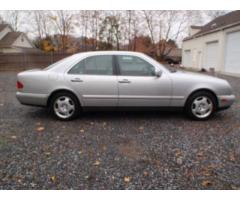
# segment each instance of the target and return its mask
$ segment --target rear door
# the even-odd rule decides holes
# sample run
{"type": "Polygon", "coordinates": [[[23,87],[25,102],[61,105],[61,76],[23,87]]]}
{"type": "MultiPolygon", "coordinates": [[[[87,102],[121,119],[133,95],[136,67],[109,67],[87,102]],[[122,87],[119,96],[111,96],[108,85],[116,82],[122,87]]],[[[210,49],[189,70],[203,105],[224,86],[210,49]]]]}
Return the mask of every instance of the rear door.
{"type": "Polygon", "coordinates": [[[74,89],[80,96],[84,106],[90,107],[101,106],[117,106],[118,100],[118,96],[117,79],[115,71],[113,56],[111,55],[98,55],[94,56],[91,56],[84,59],[71,68],[69,72],[67,73],[67,77],[68,81],[74,89]]]}
{"type": "Polygon", "coordinates": [[[170,79],[167,74],[163,72],[160,77],[155,76],[156,71],[155,67],[146,61],[141,58],[136,56],[126,55],[116,55],[119,72],[118,80],[119,94],[119,106],[134,106],[132,107],[139,106],[145,107],[158,106],[168,106],[170,102],[171,98],[171,83],[170,79]]]}

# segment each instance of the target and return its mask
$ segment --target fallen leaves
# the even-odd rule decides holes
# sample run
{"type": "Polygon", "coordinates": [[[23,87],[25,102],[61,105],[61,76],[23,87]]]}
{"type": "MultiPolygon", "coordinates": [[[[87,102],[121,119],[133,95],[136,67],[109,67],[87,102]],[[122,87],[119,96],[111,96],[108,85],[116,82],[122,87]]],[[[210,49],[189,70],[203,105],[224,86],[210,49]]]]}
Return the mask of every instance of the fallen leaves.
{"type": "Polygon", "coordinates": [[[129,183],[131,181],[131,177],[127,176],[124,177],[124,182],[127,183],[129,183]]]}
{"type": "Polygon", "coordinates": [[[196,155],[198,159],[201,159],[203,156],[203,152],[198,152],[196,155]]]}
{"type": "Polygon", "coordinates": [[[12,137],[11,135],[11,139],[17,139],[17,136],[13,135],[12,137]]]}
{"type": "Polygon", "coordinates": [[[108,148],[104,145],[101,147],[103,151],[106,151],[107,149],[108,148]]]}
{"type": "Polygon", "coordinates": [[[21,179],[17,179],[17,181],[20,185],[22,182],[22,180],[21,179]]]}
{"type": "Polygon", "coordinates": [[[35,188],[34,187],[38,184],[32,182],[31,184],[30,182],[31,187],[35,188]]]}
{"type": "Polygon", "coordinates": [[[37,126],[36,131],[41,132],[42,132],[46,129],[42,126],[39,127],[38,128],[37,126]]]}
{"type": "Polygon", "coordinates": [[[201,175],[207,177],[214,177],[212,176],[216,175],[215,169],[219,168],[219,165],[213,164],[214,163],[207,165],[201,168],[199,175],[201,175]]]}
{"type": "Polygon", "coordinates": [[[182,157],[178,157],[176,161],[178,165],[182,165],[183,161],[182,157]]]}
{"type": "Polygon", "coordinates": [[[38,132],[42,132],[46,129],[45,128],[42,124],[41,122],[37,122],[36,125],[37,126],[36,131],[38,132]]]}
{"type": "Polygon", "coordinates": [[[176,149],[175,151],[175,155],[176,157],[180,157],[182,154],[180,149],[176,149]]]}
{"type": "Polygon", "coordinates": [[[201,181],[203,182],[201,183],[203,187],[208,187],[212,186],[212,182],[208,180],[203,180],[205,181],[201,181]]]}
{"type": "Polygon", "coordinates": [[[178,165],[182,165],[183,164],[183,160],[182,153],[180,149],[176,149],[175,153],[176,159],[176,161],[178,165]]]}
{"type": "Polygon", "coordinates": [[[229,160],[233,162],[237,159],[236,158],[233,152],[232,152],[230,153],[229,154],[229,160]]]}
{"type": "Polygon", "coordinates": [[[149,173],[146,171],[144,171],[143,174],[145,176],[149,176],[149,173]]]}
{"type": "Polygon", "coordinates": [[[99,166],[101,164],[99,160],[96,160],[93,165],[95,166],[99,166]]]}
{"type": "Polygon", "coordinates": [[[55,176],[51,176],[50,179],[51,182],[54,183],[56,182],[56,177],[55,176]]]}
{"type": "Polygon", "coordinates": [[[48,156],[52,154],[49,152],[45,152],[45,156],[46,155],[48,156]]]}

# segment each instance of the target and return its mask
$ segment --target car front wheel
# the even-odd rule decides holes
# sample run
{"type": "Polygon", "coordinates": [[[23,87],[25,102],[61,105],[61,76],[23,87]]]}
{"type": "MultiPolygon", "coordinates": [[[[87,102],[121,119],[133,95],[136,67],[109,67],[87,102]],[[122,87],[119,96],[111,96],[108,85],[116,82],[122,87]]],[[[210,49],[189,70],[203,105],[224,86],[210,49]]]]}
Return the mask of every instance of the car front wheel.
{"type": "Polygon", "coordinates": [[[205,91],[199,91],[190,96],[186,104],[186,106],[185,108],[188,115],[190,117],[197,120],[205,120],[209,118],[213,115],[216,110],[217,104],[214,95],[209,92],[205,91]]]}

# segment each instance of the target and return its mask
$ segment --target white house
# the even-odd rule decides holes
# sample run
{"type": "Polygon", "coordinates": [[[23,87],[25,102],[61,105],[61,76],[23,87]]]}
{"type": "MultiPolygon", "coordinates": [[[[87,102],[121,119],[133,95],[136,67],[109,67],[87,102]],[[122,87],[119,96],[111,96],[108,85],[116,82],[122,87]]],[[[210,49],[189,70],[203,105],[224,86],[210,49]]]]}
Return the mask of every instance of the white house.
{"type": "Polygon", "coordinates": [[[0,24],[0,53],[14,53],[29,52],[33,52],[37,51],[37,50],[32,43],[24,33],[20,32],[14,32],[13,30],[9,25],[5,24],[0,24]]]}
{"type": "Polygon", "coordinates": [[[185,67],[189,67],[199,69],[203,68],[208,70],[212,68],[216,71],[228,74],[240,75],[240,9],[219,17],[215,19],[207,24],[203,26],[191,26],[190,31],[190,36],[183,40],[182,49],[182,63],[185,67]]]}

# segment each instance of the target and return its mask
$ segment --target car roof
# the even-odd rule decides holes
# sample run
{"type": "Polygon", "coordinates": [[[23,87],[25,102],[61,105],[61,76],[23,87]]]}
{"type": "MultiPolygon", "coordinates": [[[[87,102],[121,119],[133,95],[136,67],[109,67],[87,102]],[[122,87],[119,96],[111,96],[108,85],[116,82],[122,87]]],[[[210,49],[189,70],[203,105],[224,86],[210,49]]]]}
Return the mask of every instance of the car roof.
{"type": "Polygon", "coordinates": [[[77,55],[82,55],[80,56],[86,55],[90,56],[91,55],[144,55],[143,53],[130,51],[91,51],[87,52],[83,52],[75,54],[77,55]]]}
{"type": "MultiPolygon", "coordinates": [[[[57,65],[51,69],[49,70],[54,71],[64,71],[70,67],[68,66],[70,66],[81,59],[85,58],[86,57],[98,55],[133,55],[138,56],[141,58],[146,60],[151,63],[151,64],[156,66],[156,63],[159,67],[160,63],[159,63],[145,54],[140,52],[126,51],[88,51],[90,52],[85,52],[77,53],[72,55],[70,60],[68,60],[68,63],[64,63],[64,68],[63,66],[59,67],[57,66],[61,65],[61,63],[57,65]]],[[[164,71],[168,71],[169,70],[165,69],[162,65],[161,69],[164,71]]]]}

